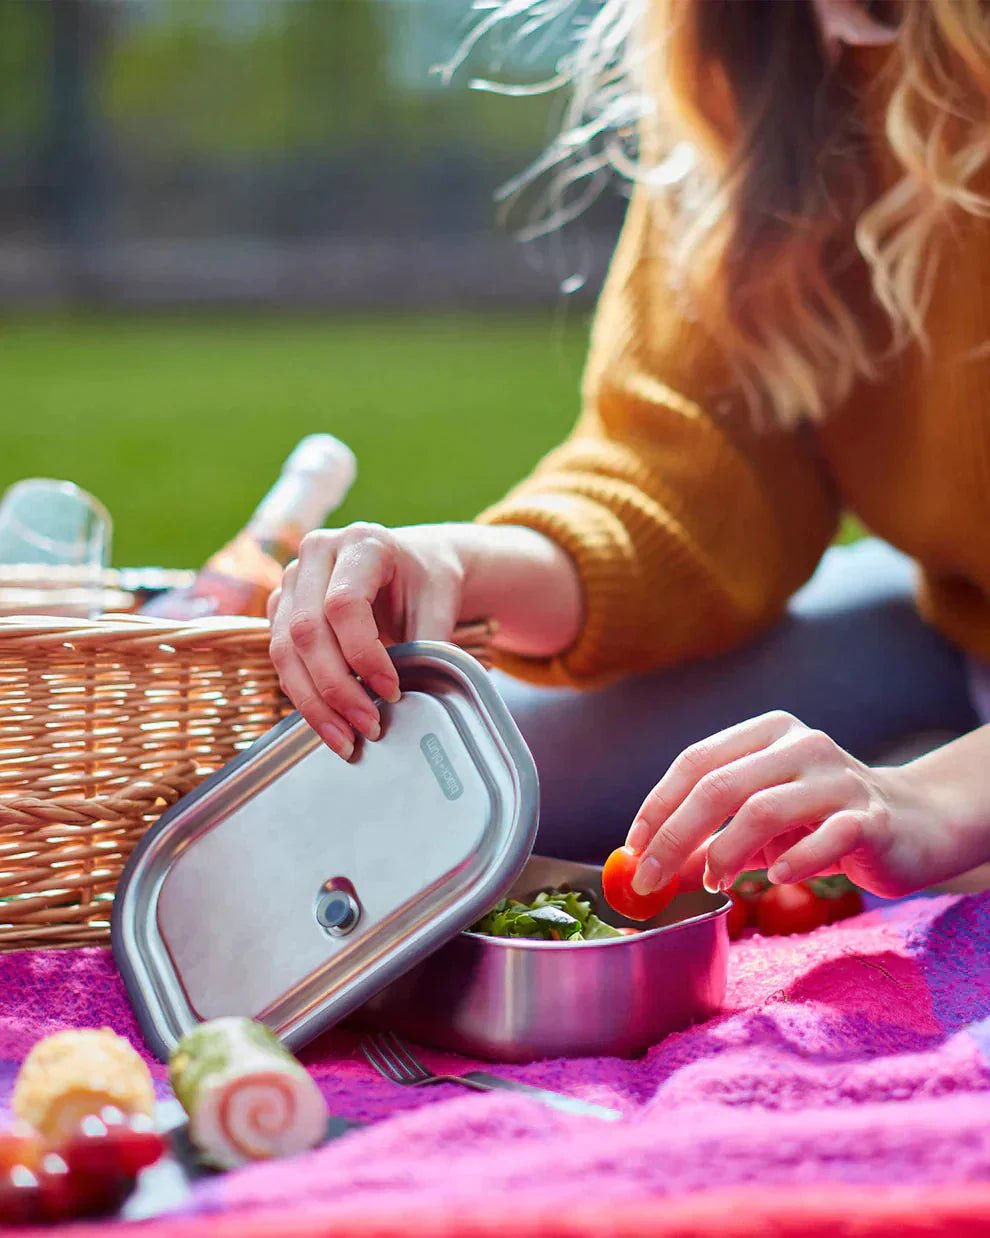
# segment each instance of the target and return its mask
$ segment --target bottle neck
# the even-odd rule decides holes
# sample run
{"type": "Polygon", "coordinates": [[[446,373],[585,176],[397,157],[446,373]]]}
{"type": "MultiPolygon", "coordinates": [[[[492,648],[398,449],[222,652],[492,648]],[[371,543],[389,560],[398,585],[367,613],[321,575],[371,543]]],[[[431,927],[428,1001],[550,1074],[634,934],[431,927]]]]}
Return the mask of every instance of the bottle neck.
{"type": "Polygon", "coordinates": [[[303,473],[282,475],[256,509],[247,526],[247,532],[255,543],[268,555],[283,564],[295,557],[302,539],[307,532],[320,526],[330,510],[335,506],[334,496],[329,496],[322,479],[303,473]]]}
{"type": "Polygon", "coordinates": [[[297,557],[301,542],[306,531],[295,528],[281,530],[278,535],[258,534],[249,528],[253,540],[262,553],[284,566],[297,557]]]}

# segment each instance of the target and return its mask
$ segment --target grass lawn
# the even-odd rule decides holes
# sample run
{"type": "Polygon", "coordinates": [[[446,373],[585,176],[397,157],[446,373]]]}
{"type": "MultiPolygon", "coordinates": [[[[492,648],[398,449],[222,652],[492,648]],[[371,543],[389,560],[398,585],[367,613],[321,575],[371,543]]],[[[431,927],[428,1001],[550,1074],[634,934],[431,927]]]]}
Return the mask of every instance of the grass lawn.
{"type": "Polygon", "coordinates": [[[584,314],[569,317],[316,319],[147,317],[13,319],[0,328],[3,419],[0,490],[22,476],[69,477],[102,498],[114,515],[116,564],[180,566],[197,565],[241,525],[300,436],[327,430],[347,441],[359,457],[359,479],[339,520],[372,519],[388,524],[469,517],[498,496],[567,431],[576,414],[588,324],[584,314]]]}
{"type": "Polygon", "coordinates": [[[70,478],[102,498],[115,517],[115,563],[185,566],[198,564],[242,524],[297,440],[308,432],[329,431],[349,443],[359,459],[359,477],[340,520],[369,518],[388,524],[469,517],[498,496],[567,431],[577,412],[579,383],[587,337],[587,317],[576,314],[568,320],[543,317],[316,319],[153,317],[10,320],[0,328],[3,419],[0,488],[30,474],[70,478]]]}

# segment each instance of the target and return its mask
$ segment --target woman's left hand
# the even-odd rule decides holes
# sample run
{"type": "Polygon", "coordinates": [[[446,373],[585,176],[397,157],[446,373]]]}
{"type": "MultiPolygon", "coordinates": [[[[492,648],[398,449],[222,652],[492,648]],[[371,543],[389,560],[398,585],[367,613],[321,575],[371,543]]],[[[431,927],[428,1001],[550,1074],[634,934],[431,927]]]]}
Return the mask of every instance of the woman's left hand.
{"type": "Polygon", "coordinates": [[[810,729],[786,712],[774,712],[737,725],[689,748],[678,757],[644,802],[627,837],[627,845],[641,856],[633,886],[641,894],[656,888],[687,867],[689,859],[709,842],[703,882],[708,889],[728,889],[742,870],[767,867],[771,881],[780,885],[838,871],[877,895],[896,896],[921,888],[929,881],[933,863],[933,837],[939,834],[935,798],[927,780],[914,777],[910,767],[870,768],[849,755],[824,733],[810,729]]]}

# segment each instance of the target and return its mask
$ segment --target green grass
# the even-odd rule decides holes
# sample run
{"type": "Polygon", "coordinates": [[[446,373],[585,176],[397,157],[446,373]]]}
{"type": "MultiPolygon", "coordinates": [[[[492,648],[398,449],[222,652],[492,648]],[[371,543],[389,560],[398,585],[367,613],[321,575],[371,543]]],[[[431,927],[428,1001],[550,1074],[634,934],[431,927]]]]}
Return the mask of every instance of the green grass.
{"type": "Polygon", "coordinates": [[[587,331],[586,319],[381,317],[373,319],[139,318],[15,319],[0,329],[3,423],[0,487],[31,474],[70,478],[99,496],[115,516],[115,563],[184,566],[199,563],[241,525],[297,440],[308,432],[329,431],[347,441],[359,458],[359,479],[339,519],[370,519],[388,523],[469,518],[513,483],[567,431],[576,414],[587,331]]]}
{"type": "MultiPolygon", "coordinates": [[[[0,491],[21,476],[69,477],[101,498],[114,515],[116,564],[184,566],[196,565],[240,527],[300,436],[327,430],[347,441],[359,458],[359,479],[339,520],[369,519],[388,524],[470,517],[500,495],[566,432],[574,420],[587,337],[586,317],[578,314],[565,321],[547,317],[309,319],[152,317],[12,320],[0,329],[3,422],[0,491]]],[[[847,522],[841,540],[854,539],[859,528],[847,522]]]]}

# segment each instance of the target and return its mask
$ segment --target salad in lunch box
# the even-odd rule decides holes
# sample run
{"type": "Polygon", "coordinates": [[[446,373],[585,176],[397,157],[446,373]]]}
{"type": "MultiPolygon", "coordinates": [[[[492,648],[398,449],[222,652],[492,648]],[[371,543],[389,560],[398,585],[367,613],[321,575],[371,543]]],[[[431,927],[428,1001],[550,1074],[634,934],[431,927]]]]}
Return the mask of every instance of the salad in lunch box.
{"type": "Polygon", "coordinates": [[[600,919],[594,912],[591,901],[585,896],[574,891],[546,890],[539,892],[530,903],[514,899],[503,899],[471,928],[471,932],[489,936],[574,942],[600,940],[628,935],[637,930],[616,928],[600,919]]]}
{"type": "MultiPolygon", "coordinates": [[[[595,941],[631,935],[640,930],[630,927],[618,928],[602,920],[595,912],[593,904],[587,894],[561,888],[541,891],[528,903],[514,899],[503,899],[471,928],[472,932],[491,936],[567,942],[595,941]]],[[[609,856],[602,869],[602,889],[605,901],[612,910],[625,919],[645,922],[654,918],[672,901],[680,888],[677,875],[659,888],[644,895],[633,890],[633,881],[640,857],[626,846],[615,849],[609,856]]]]}

